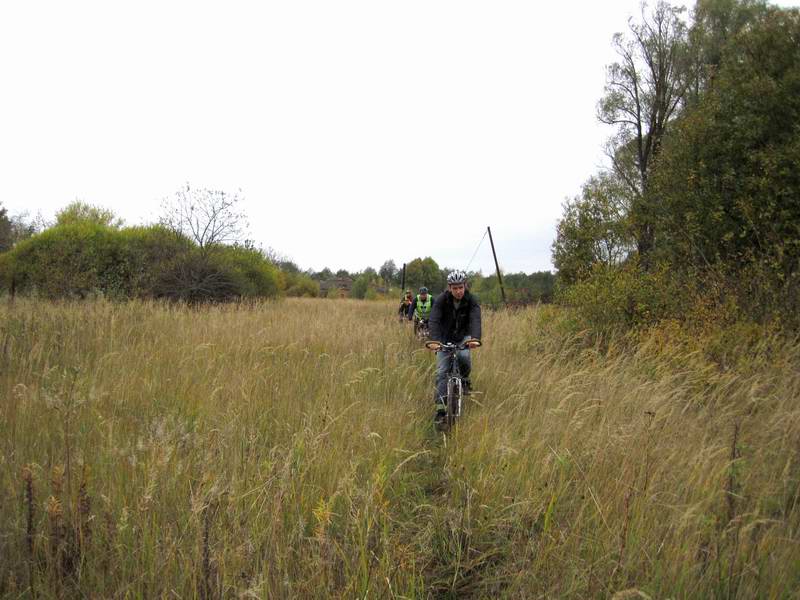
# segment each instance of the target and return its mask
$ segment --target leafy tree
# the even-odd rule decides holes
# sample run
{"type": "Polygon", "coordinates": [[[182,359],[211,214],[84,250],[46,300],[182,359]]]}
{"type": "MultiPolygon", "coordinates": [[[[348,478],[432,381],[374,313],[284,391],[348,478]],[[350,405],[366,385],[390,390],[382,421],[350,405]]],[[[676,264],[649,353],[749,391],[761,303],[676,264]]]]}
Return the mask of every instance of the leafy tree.
{"type": "Polygon", "coordinates": [[[646,14],[643,4],[641,22],[630,21],[628,34],[616,33],[613,41],[619,60],[608,67],[605,93],[598,105],[598,117],[601,122],[614,126],[617,131],[609,142],[607,150],[617,177],[627,185],[631,193],[631,220],[638,250],[644,261],[654,245],[653,197],[648,194],[648,178],[669,122],[676,114],[684,99],[691,77],[687,28],[681,17],[682,9],[671,6],[664,0],[659,0],[650,14],[646,14]]]}
{"type": "Polygon", "coordinates": [[[297,275],[301,273],[300,269],[296,263],[287,259],[286,259],[275,262],[276,266],[286,273],[290,273],[294,275],[297,275]]]}
{"type": "Polygon", "coordinates": [[[800,258],[800,128],[800,11],[771,9],[764,17],[730,40],[723,53],[719,71],[708,91],[695,109],[685,115],[676,131],[666,140],[661,158],[653,177],[653,186],[665,203],[659,214],[662,233],[661,251],[675,265],[722,266],[729,270],[738,270],[743,265],[758,262],[770,271],[774,282],[786,285],[797,278],[800,258]]]}
{"type": "Polygon", "coordinates": [[[528,284],[531,290],[530,300],[548,303],[552,301],[555,287],[555,275],[549,271],[543,271],[530,274],[528,284]]]}
{"type": "Polygon", "coordinates": [[[29,218],[29,212],[25,211],[9,217],[11,229],[11,245],[12,247],[18,243],[50,227],[51,223],[47,222],[40,213],[33,218],[29,218]]]}
{"type": "Polygon", "coordinates": [[[117,217],[111,210],[76,200],[65,207],[56,214],[55,226],[86,222],[92,223],[111,228],[118,229],[123,226],[123,220],[117,217]]]}
{"type": "Polygon", "coordinates": [[[549,271],[537,272],[529,274],[521,273],[504,274],[503,279],[509,301],[526,303],[531,302],[551,302],[555,283],[555,276],[549,271]]]}
{"type": "Polygon", "coordinates": [[[248,225],[245,214],[239,209],[242,198],[239,192],[231,194],[224,191],[201,188],[193,188],[188,184],[176,192],[173,198],[164,200],[162,204],[163,213],[159,223],[175,231],[190,238],[202,249],[214,245],[242,242],[248,225]]]}
{"type": "Polygon", "coordinates": [[[8,218],[6,209],[0,205],[0,252],[4,252],[10,249],[13,245],[13,229],[11,220],[8,218]]]}
{"type": "Polygon", "coordinates": [[[336,271],[336,277],[339,278],[347,278],[351,277],[351,275],[347,270],[343,269],[340,269],[336,271]]]}
{"type": "Polygon", "coordinates": [[[312,275],[312,278],[317,281],[326,281],[331,279],[334,277],[334,273],[327,266],[320,271],[312,275]]]}
{"type": "Polygon", "coordinates": [[[582,195],[564,204],[564,213],[557,225],[556,238],[552,247],[552,257],[562,282],[567,284],[574,283],[590,273],[595,262],[610,265],[620,263],[632,249],[632,241],[626,217],[630,195],[630,189],[612,173],[593,177],[584,185],[582,195]]]}
{"type": "Polygon", "coordinates": [[[24,212],[9,216],[6,210],[0,206],[0,243],[0,252],[11,249],[16,244],[46,229],[51,226],[40,214],[31,219],[28,212],[24,212]]]}
{"type": "Polygon", "coordinates": [[[694,77],[689,90],[691,102],[696,103],[714,79],[722,61],[723,51],[729,40],[737,35],[752,23],[764,16],[768,7],[764,0],[697,0],[693,13],[693,23],[690,33],[691,55],[695,63],[692,73],[694,77]]]}
{"type": "Polygon", "coordinates": [[[434,293],[442,290],[441,277],[442,279],[441,271],[437,263],[430,257],[426,257],[425,259],[417,258],[406,264],[406,287],[413,290],[422,286],[426,286],[434,293]]]}
{"type": "Polygon", "coordinates": [[[388,285],[396,282],[398,274],[398,270],[394,261],[390,259],[390,260],[385,261],[378,271],[378,273],[385,283],[388,285]]]}
{"type": "Polygon", "coordinates": [[[350,294],[352,298],[360,299],[364,299],[370,286],[370,276],[367,274],[361,274],[354,280],[350,294]]]}

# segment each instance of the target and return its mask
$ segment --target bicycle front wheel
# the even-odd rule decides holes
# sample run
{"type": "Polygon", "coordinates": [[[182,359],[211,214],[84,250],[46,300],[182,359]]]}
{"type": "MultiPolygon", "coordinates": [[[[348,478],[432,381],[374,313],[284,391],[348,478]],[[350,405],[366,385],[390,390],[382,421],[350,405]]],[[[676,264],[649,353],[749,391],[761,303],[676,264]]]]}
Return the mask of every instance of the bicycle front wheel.
{"type": "Polygon", "coordinates": [[[450,377],[447,383],[447,395],[446,414],[448,427],[452,427],[455,423],[456,419],[461,415],[463,394],[462,383],[460,379],[455,377],[450,377]]]}

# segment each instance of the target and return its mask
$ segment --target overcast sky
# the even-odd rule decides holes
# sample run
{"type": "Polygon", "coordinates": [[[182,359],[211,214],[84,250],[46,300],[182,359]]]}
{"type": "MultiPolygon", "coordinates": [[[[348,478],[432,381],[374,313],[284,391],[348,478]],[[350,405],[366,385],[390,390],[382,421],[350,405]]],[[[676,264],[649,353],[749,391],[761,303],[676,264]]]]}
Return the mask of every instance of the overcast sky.
{"type": "MultiPolygon", "coordinates": [[[[156,221],[163,201],[184,184],[242,193],[252,239],[295,260],[302,268],[359,270],[394,259],[399,265],[418,256],[431,256],[442,266],[466,268],[487,227],[491,226],[501,265],[505,272],[551,270],[550,249],[563,200],[578,194],[581,184],[603,164],[602,143],[612,132],[595,120],[595,106],[604,89],[604,66],[614,60],[610,39],[639,11],[639,0],[536,2],[288,0],[283,2],[103,2],[2,2],[0,10],[0,202],[13,214],[26,210],[49,218],[74,199],[111,208],[129,224],[156,221]]],[[[494,269],[487,239],[470,266],[488,273],[494,269]]]]}

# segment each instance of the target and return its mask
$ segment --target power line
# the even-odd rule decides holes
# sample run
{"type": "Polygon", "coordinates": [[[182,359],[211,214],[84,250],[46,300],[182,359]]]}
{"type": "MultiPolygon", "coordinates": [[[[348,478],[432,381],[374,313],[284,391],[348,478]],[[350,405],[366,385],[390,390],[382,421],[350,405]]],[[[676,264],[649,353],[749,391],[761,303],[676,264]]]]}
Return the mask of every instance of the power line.
{"type": "Polygon", "coordinates": [[[484,233],[484,234],[474,252],[465,270],[465,271],[469,271],[469,267],[470,267],[480,248],[488,233],[487,229],[484,233]]]}

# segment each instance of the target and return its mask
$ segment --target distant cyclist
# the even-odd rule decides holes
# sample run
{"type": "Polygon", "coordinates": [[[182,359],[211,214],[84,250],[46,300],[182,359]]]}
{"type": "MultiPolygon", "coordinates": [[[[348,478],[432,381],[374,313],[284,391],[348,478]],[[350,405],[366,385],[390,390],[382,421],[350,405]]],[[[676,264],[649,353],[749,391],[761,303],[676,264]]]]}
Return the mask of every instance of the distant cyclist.
{"type": "MultiPolygon", "coordinates": [[[[448,288],[434,300],[429,320],[430,339],[443,343],[462,343],[470,339],[481,340],[481,310],[477,298],[468,291],[466,273],[459,270],[450,273],[447,278],[448,288]]],[[[447,358],[443,353],[437,353],[437,363],[436,386],[434,397],[436,408],[436,423],[443,421],[446,413],[445,404],[447,373],[448,369],[447,358]]],[[[457,355],[461,374],[467,381],[467,389],[469,389],[469,377],[471,370],[470,348],[479,345],[470,343],[466,349],[459,351],[457,355]]]]}
{"type": "Polygon", "coordinates": [[[413,300],[407,312],[407,318],[414,321],[415,325],[420,322],[427,322],[430,316],[433,303],[433,298],[429,295],[427,287],[424,286],[419,289],[419,293],[413,300]]]}
{"type": "Polygon", "coordinates": [[[412,303],[413,299],[413,295],[410,289],[407,289],[398,309],[398,314],[401,321],[407,318],[409,308],[412,303]]]}

